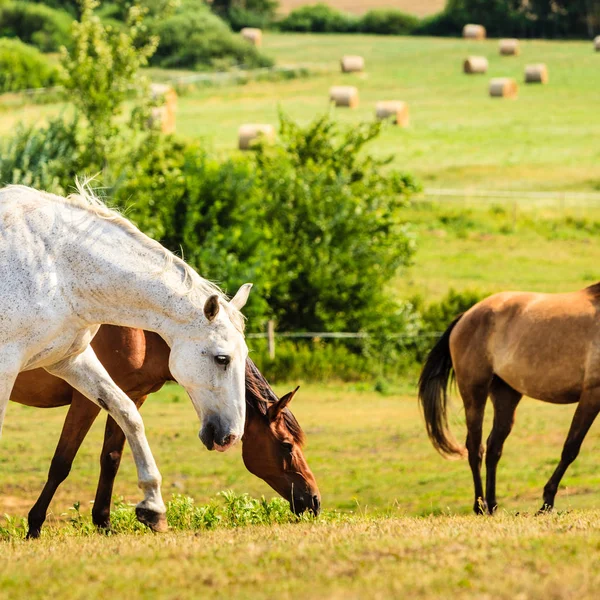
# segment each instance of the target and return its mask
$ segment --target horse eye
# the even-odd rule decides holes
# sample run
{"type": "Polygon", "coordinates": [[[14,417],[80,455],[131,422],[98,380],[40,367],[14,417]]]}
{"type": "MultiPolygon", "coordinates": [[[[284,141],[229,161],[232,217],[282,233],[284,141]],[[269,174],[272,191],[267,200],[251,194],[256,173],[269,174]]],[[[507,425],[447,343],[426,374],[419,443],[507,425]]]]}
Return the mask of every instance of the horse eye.
{"type": "Polygon", "coordinates": [[[230,363],[231,359],[230,356],[224,355],[217,355],[213,358],[217,364],[221,366],[226,366],[230,363]]]}
{"type": "Polygon", "coordinates": [[[291,453],[293,449],[293,444],[292,444],[288,442],[282,442],[281,446],[286,452],[291,453]]]}

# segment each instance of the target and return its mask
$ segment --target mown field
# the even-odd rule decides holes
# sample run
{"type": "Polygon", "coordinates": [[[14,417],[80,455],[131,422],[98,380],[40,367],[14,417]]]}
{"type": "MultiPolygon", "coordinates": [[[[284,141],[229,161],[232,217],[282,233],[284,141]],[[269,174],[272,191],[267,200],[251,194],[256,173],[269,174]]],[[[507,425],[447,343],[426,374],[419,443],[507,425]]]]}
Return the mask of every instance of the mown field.
{"type": "MultiPolygon", "coordinates": [[[[532,190],[570,190],[591,191],[600,190],[600,123],[597,118],[597,91],[600,84],[600,53],[594,53],[590,42],[523,41],[521,57],[500,57],[497,40],[476,43],[458,39],[353,35],[300,35],[267,33],[263,49],[281,64],[307,64],[329,69],[326,75],[304,79],[197,88],[180,97],[176,125],[182,135],[201,139],[223,154],[236,148],[238,127],[243,123],[276,123],[279,109],[305,124],[328,109],[328,90],[331,85],[347,84],[359,87],[361,102],[358,110],[336,109],[336,119],[349,125],[373,118],[376,100],[400,99],[410,103],[411,126],[405,130],[390,128],[370,147],[375,154],[394,156],[394,166],[416,175],[425,186],[438,188],[532,190]],[[518,100],[491,99],[486,91],[490,76],[513,76],[520,84],[518,100]],[[521,84],[526,63],[546,62],[551,79],[547,87],[521,84]],[[488,76],[467,76],[462,73],[462,61],[470,54],[484,54],[490,61],[488,76]],[[347,53],[365,56],[368,71],[362,74],[341,75],[338,60],[347,53]]],[[[26,105],[0,113],[0,135],[9,133],[21,119],[33,123],[64,110],[64,105],[26,105]]],[[[153,71],[153,76],[163,79],[168,73],[153,71]]]]}

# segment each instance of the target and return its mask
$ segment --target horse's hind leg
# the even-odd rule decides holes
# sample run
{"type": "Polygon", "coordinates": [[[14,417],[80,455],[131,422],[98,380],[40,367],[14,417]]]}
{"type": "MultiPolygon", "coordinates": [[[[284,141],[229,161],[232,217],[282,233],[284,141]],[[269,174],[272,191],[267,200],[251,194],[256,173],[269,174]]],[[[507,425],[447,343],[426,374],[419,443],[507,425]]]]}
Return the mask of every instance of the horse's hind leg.
{"type": "Polygon", "coordinates": [[[544,488],[543,503],[540,513],[553,509],[556,494],[561,480],[569,466],[577,457],[584,439],[600,410],[600,388],[595,388],[590,390],[584,390],[574,414],[570,429],[562,451],[561,459],[556,469],[544,488]]]}
{"type": "Polygon", "coordinates": [[[143,421],[133,402],[112,380],[106,370],[96,356],[92,348],[88,346],[84,352],[46,369],[50,372],[63,379],[87,397],[109,412],[123,430],[131,447],[137,470],[139,487],[144,491],[144,499],[136,508],[136,514],[139,520],[156,531],[163,531],[167,530],[166,511],[160,489],[161,477],[146,438],[143,421]]]}
{"type": "MultiPolygon", "coordinates": [[[[110,415],[106,423],[103,447],[101,453],[101,471],[92,512],[92,518],[95,525],[102,529],[110,529],[110,508],[114,483],[120,464],[126,438],[122,430],[110,415]]],[[[144,396],[134,402],[139,409],[148,396],[144,396]]]]}
{"type": "Polygon", "coordinates": [[[468,459],[472,474],[474,485],[475,498],[473,510],[477,514],[484,514],[486,510],[481,473],[481,467],[483,455],[482,436],[483,421],[489,386],[489,382],[468,385],[462,384],[457,373],[457,381],[460,393],[464,403],[467,431],[466,447],[468,452],[468,459]]]}
{"type": "Polygon", "coordinates": [[[91,426],[99,413],[100,408],[78,392],[74,390],[73,397],[49,471],[47,481],[40,496],[28,514],[28,538],[36,538],[40,535],[42,526],[45,521],[48,507],[59,485],[65,480],[69,473],[74,459],[91,426]]]}
{"type": "Polygon", "coordinates": [[[486,461],[486,499],[488,511],[492,514],[497,507],[496,496],[496,475],[498,463],[501,457],[504,443],[511,431],[513,426],[516,409],[523,396],[499,378],[495,376],[489,391],[494,408],[494,418],[492,430],[487,440],[486,461]]]}

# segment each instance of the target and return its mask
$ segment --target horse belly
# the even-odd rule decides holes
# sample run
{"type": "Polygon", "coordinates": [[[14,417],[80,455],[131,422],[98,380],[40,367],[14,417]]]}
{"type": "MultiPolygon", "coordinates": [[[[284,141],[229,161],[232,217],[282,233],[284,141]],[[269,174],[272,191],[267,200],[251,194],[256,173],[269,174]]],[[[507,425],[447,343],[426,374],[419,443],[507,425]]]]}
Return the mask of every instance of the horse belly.
{"type": "Polygon", "coordinates": [[[507,335],[496,347],[494,354],[494,373],[519,392],[532,398],[554,403],[570,403],[578,401],[586,378],[586,366],[588,362],[589,346],[584,340],[587,338],[570,335],[561,326],[550,332],[546,326],[541,331],[534,325],[529,329],[524,326],[516,333],[507,335]]]}

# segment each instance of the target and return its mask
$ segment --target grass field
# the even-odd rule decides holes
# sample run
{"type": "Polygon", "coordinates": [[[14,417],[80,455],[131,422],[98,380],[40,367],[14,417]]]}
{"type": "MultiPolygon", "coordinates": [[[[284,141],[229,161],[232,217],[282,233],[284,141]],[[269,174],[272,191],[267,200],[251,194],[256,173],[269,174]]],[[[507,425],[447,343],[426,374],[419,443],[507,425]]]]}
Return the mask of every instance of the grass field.
{"type": "MultiPolygon", "coordinates": [[[[499,469],[499,513],[493,518],[469,516],[471,501],[470,473],[465,461],[443,462],[427,441],[410,385],[386,397],[368,390],[367,386],[304,386],[294,408],[308,435],[307,455],[321,488],[325,514],[315,522],[154,535],[122,534],[111,536],[76,534],[60,515],[78,500],[85,514],[94,490],[101,428],[96,426],[51,508],[54,514],[41,540],[0,542],[3,559],[0,563],[0,598],[42,598],[58,595],[65,598],[97,598],[112,594],[134,598],[172,598],[221,597],[224,592],[236,598],[295,598],[309,589],[314,598],[448,597],[465,598],[594,598],[599,581],[600,541],[598,504],[600,477],[596,467],[600,443],[597,427],[592,429],[581,454],[566,477],[557,499],[558,514],[535,518],[542,487],[557,461],[573,408],[524,401],[499,469]]],[[[224,455],[204,451],[196,436],[198,426],[190,404],[174,386],[153,397],[144,410],[148,434],[164,478],[164,492],[190,494],[199,502],[209,501],[221,489],[272,495],[267,486],[244,471],[238,449],[224,455]]],[[[11,405],[2,438],[0,508],[16,517],[25,515],[41,486],[64,410],[43,411],[11,405]]],[[[127,455],[115,491],[131,501],[139,500],[131,458],[127,455]]],[[[451,425],[461,438],[465,431],[457,403],[451,425]]]]}
{"type": "MultiPolygon", "coordinates": [[[[470,42],[458,39],[348,35],[316,35],[266,34],[263,48],[281,64],[313,63],[330,68],[329,75],[278,82],[256,82],[243,86],[205,87],[180,97],[177,119],[179,133],[204,140],[223,154],[235,149],[239,124],[251,122],[276,122],[279,108],[301,122],[308,122],[328,109],[328,88],[335,84],[354,84],[360,89],[361,103],[357,110],[337,109],[336,118],[349,125],[373,118],[375,101],[385,99],[402,99],[410,104],[411,126],[405,130],[390,128],[370,147],[374,153],[394,156],[394,165],[416,175],[426,187],[532,190],[600,190],[600,122],[597,118],[597,91],[600,85],[600,57],[588,42],[523,41],[520,57],[499,57],[497,40],[470,42]],[[486,90],[489,78],[495,76],[511,76],[522,82],[525,63],[547,62],[551,82],[546,86],[520,85],[518,100],[490,99],[486,90]],[[470,53],[487,55],[491,66],[487,76],[463,76],[462,62],[470,53]],[[339,73],[338,58],[349,52],[365,56],[367,73],[347,76],[339,73]]],[[[0,113],[0,135],[9,133],[18,121],[38,122],[64,108],[56,105],[26,106],[0,113]]]]}
{"type": "MultiPolygon", "coordinates": [[[[290,598],[309,593],[313,598],[425,598],[548,599],[595,598],[600,580],[600,473],[597,468],[600,430],[594,426],[557,496],[558,514],[536,518],[543,487],[557,462],[574,407],[552,406],[525,399],[518,410],[516,428],[507,443],[498,474],[499,513],[492,519],[469,516],[472,500],[471,477],[466,461],[446,462],[435,453],[426,437],[416,401],[414,380],[405,380],[385,395],[373,392],[373,383],[303,385],[292,406],[308,436],[306,455],[321,488],[324,514],[314,522],[142,535],[135,533],[110,536],[77,534],[67,522],[76,501],[87,516],[95,490],[103,425],[99,420],[81,450],[71,474],[56,495],[43,539],[27,543],[16,537],[0,542],[0,598],[95,598],[99,597],[164,598],[223,597],[290,598]]],[[[406,99],[411,104],[412,126],[407,130],[388,129],[374,147],[379,154],[394,153],[396,166],[416,174],[427,186],[529,190],[596,190],[600,188],[600,124],[597,119],[598,59],[587,43],[527,42],[519,59],[497,57],[495,41],[472,45],[463,41],[359,36],[266,36],[265,47],[283,63],[302,62],[326,63],[333,73],[309,79],[198,89],[180,97],[178,129],[191,137],[203,137],[223,154],[233,148],[239,122],[275,121],[278,106],[303,122],[325,110],[328,86],[344,81],[360,86],[363,101],[358,111],[336,111],[337,118],[348,124],[372,117],[374,100],[384,97],[406,99]],[[552,82],[545,88],[521,88],[520,99],[508,102],[490,100],[486,94],[486,78],[467,78],[460,73],[461,58],[476,51],[490,57],[490,75],[507,74],[520,78],[525,62],[547,61],[552,82]],[[338,57],[348,51],[366,55],[368,74],[344,77],[334,72],[338,57]]],[[[418,240],[414,263],[389,284],[400,299],[421,294],[427,301],[442,297],[451,287],[492,293],[504,289],[563,291],[576,289],[600,279],[600,208],[588,204],[543,206],[516,198],[515,202],[431,202],[420,199],[404,213],[418,240]]],[[[168,385],[143,408],[148,436],[164,479],[163,493],[190,495],[199,503],[209,502],[222,490],[270,497],[275,493],[244,469],[238,447],[224,455],[205,451],[197,437],[198,423],[190,403],[178,387],[168,385]]],[[[66,410],[38,410],[10,404],[0,446],[0,511],[18,520],[25,516],[41,490],[66,410]]],[[[0,113],[0,134],[8,134],[19,120],[34,122],[65,109],[59,105],[26,106],[0,113]]],[[[114,491],[130,503],[141,499],[128,449],[114,491]]],[[[466,432],[460,403],[455,400],[451,413],[452,428],[461,440],[466,432]]],[[[280,394],[302,381],[277,384],[280,394]]]]}

